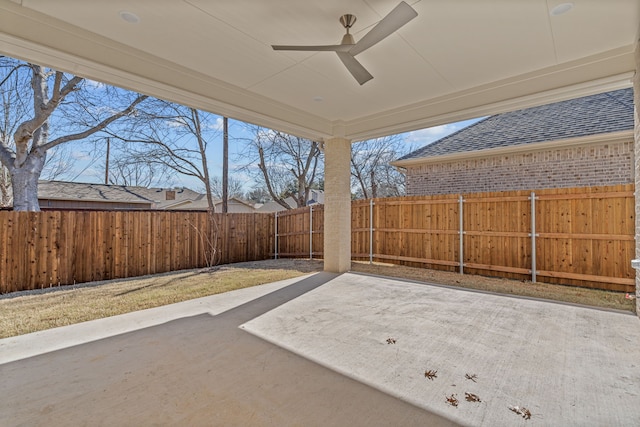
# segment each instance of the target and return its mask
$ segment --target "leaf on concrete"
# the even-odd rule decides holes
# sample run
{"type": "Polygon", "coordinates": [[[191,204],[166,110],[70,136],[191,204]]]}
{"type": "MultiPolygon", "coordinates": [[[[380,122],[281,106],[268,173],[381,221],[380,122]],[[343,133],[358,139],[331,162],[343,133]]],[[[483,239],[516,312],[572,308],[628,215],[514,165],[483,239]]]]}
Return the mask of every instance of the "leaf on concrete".
{"type": "Polygon", "coordinates": [[[525,420],[526,420],[530,419],[532,414],[531,413],[527,408],[523,407],[522,408],[518,406],[510,406],[509,409],[515,413],[522,416],[525,420]]]}
{"type": "Polygon", "coordinates": [[[430,380],[432,380],[435,378],[437,378],[437,370],[427,370],[426,372],[425,370],[424,376],[430,380]]]}
{"type": "Polygon", "coordinates": [[[456,407],[458,406],[458,400],[455,396],[455,394],[450,395],[452,396],[446,396],[446,402],[450,405],[456,407]]]}
{"type": "Polygon", "coordinates": [[[465,392],[465,397],[467,401],[472,402],[481,402],[481,399],[476,395],[472,393],[465,392]]]}
{"type": "Polygon", "coordinates": [[[477,376],[476,374],[465,374],[465,378],[474,381],[472,382],[476,382],[477,376]]]}

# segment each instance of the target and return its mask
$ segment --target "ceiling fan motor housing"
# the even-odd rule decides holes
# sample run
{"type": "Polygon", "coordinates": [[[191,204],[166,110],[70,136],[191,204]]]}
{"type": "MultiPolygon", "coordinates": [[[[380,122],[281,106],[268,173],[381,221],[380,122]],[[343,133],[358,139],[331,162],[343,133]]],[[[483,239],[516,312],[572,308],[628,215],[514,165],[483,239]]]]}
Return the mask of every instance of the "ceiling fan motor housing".
{"type": "Polygon", "coordinates": [[[353,25],[356,21],[356,16],[351,14],[347,14],[343,15],[339,18],[340,22],[347,30],[348,33],[348,31],[353,25]]]}

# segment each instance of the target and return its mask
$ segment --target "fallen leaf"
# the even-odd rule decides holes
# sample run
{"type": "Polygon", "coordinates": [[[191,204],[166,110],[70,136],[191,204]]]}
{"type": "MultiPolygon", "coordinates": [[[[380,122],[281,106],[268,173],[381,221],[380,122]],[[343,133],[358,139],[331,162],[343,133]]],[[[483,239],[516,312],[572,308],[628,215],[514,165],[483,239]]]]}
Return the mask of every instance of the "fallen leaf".
{"type": "Polygon", "coordinates": [[[476,395],[472,393],[465,392],[465,397],[467,401],[472,402],[481,402],[481,399],[476,395]]]}
{"type": "Polygon", "coordinates": [[[455,394],[450,395],[452,396],[446,396],[446,402],[452,406],[457,407],[458,405],[458,400],[455,396],[455,394]]]}
{"type": "Polygon", "coordinates": [[[530,411],[526,408],[524,407],[520,408],[519,406],[512,406],[514,407],[509,407],[509,409],[519,415],[520,415],[526,420],[530,419],[532,415],[530,411]]]}
{"type": "Polygon", "coordinates": [[[465,378],[474,381],[472,382],[476,382],[477,376],[476,374],[465,374],[465,378]]]}
{"type": "Polygon", "coordinates": [[[437,370],[426,370],[424,376],[430,380],[433,380],[433,378],[437,378],[437,370]]]}

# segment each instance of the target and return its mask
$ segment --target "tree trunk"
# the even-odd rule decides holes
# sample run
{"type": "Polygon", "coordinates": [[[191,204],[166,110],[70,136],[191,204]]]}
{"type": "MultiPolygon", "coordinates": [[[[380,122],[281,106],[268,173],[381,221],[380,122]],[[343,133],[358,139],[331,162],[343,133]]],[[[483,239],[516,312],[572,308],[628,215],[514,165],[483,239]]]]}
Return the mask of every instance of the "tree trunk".
{"type": "Polygon", "coordinates": [[[25,162],[22,165],[9,168],[13,192],[13,207],[14,211],[40,211],[38,199],[38,181],[45,163],[46,157],[46,153],[41,153],[37,151],[29,153],[25,162]]]}
{"type": "Polygon", "coordinates": [[[0,208],[12,206],[12,199],[13,201],[12,193],[10,175],[8,169],[1,164],[0,165],[0,208]]]}

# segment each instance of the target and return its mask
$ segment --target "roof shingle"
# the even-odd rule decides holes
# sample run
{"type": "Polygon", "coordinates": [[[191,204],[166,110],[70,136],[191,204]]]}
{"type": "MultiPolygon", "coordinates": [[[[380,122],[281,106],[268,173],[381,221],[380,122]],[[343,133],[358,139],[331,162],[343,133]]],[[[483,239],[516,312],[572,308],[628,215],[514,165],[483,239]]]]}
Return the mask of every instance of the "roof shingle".
{"type": "Polygon", "coordinates": [[[398,160],[413,159],[431,157],[503,147],[566,139],[633,129],[634,125],[633,102],[633,90],[629,88],[594,95],[491,116],[406,155],[398,160]]]}

